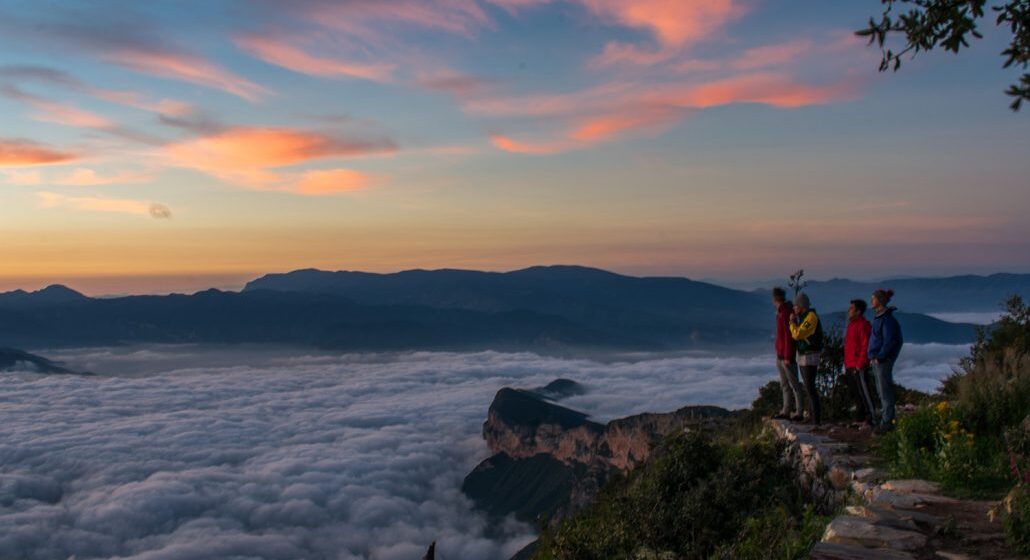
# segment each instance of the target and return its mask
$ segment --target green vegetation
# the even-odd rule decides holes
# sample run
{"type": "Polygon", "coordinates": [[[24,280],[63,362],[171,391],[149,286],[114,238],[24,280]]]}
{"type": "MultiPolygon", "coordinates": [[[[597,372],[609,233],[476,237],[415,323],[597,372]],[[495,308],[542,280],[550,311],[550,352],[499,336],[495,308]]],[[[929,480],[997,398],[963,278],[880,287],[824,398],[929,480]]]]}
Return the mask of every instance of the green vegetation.
{"type": "Polygon", "coordinates": [[[594,504],[556,527],[544,530],[535,558],[570,560],[604,558],[756,558],[802,558],[819,537],[829,519],[814,515],[805,503],[790,466],[781,461],[782,447],[770,438],[753,431],[745,437],[723,435],[718,438],[706,433],[694,432],[671,437],[645,467],[609,483],[594,504]]]}
{"type": "MultiPolygon", "coordinates": [[[[882,0],[884,9],[879,21],[871,18],[867,27],[857,32],[859,36],[868,37],[870,44],[875,43],[882,48],[881,71],[900,68],[903,57],[908,54],[914,57],[918,53],[939,48],[955,53],[970,46],[970,40],[983,38],[978,26],[991,10],[995,16],[995,23],[1002,33],[1011,33],[1010,42],[1001,54],[1004,59],[1003,66],[1027,69],[1030,65],[1030,0],[1007,0],[1003,1],[973,0],[882,0]],[[888,38],[895,35],[901,35],[905,40],[898,51],[888,45],[888,38]]],[[[1018,112],[1022,102],[1030,100],[1030,72],[1024,72],[1017,83],[1010,86],[1006,94],[1014,98],[1010,108],[1018,112]]]]}
{"type": "Polygon", "coordinates": [[[997,324],[980,332],[969,356],[958,371],[944,382],[939,394],[933,396],[933,402],[898,418],[896,430],[882,440],[880,452],[892,474],[901,477],[918,477],[939,481],[946,490],[955,495],[998,497],[1011,488],[1002,509],[1003,522],[1014,545],[1025,553],[1030,545],[1030,450],[1030,309],[1020,297],[1013,297],[1007,303],[1007,313],[997,324]]]}

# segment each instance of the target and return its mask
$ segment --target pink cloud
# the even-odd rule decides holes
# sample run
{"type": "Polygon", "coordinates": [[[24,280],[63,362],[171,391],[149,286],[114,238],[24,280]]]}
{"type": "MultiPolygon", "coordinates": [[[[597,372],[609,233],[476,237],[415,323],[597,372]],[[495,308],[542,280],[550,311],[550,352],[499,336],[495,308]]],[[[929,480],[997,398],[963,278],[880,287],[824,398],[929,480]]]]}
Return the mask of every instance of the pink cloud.
{"type": "Polygon", "coordinates": [[[732,61],[732,67],[741,70],[752,70],[792,62],[801,56],[812,51],[815,47],[812,41],[807,39],[800,39],[789,42],[758,47],[745,50],[739,57],[732,61]]]}
{"type": "Polygon", "coordinates": [[[109,60],[136,71],[161,77],[179,80],[227,92],[250,101],[256,101],[269,93],[266,89],[215,64],[201,57],[185,53],[151,49],[137,49],[125,47],[107,52],[103,55],[109,60]]]}
{"type": "Polygon", "coordinates": [[[602,88],[591,88],[577,92],[545,96],[488,100],[470,104],[467,110],[485,115],[506,117],[523,116],[559,123],[562,128],[556,140],[537,144],[525,143],[503,135],[492,137],[492,143],[499,149],[516,153],[547,154],[584,147],[644,131],[660,131],[679,122],[689,111],[739,103],[756,103],[783,109],[789,109],[850,99],[857,93],[857,84],[848,80],[827,85],[809,84],[797,81],[785,74],[767,72],[741,75],[706,82],[674,84],[645,87],[628,84],[611,84],[602,88]]]}
{"type": "Polygon", "coordinates": [[[388,81],[395,67],[390,64],[362,64],[325,57],[316,56],[308,53],[284,39],[270,36],[251,35],[236,37],[235,43],[246,52],[270,64],[276,65],[303,74],[326,77],[353,77],[377,81],[388,81]]]}
{"type": "Polygon", "coordinates": [[[504,151],[513,153],[539,155],[545,155],[561,153],[573,148],[573,144],[569,142],[533,143],[518,141],[504,135],[495,134],[490,137],[491,143],[497,148],[504,151]]]}
{"type": "Polygon", "coordinates": [[[696,108],[706,108],[736,103],[758,103],[780,108],[795,108],[849,99],[854,96],[856,88],[854,83],[846,82],[828,85],[813,85],[796,82],[788,76],[774,73],[760,73],[737,76],[685,88],[681,91],[667,95],[667,99],[678,106],[696,108]]]}
{"type": "Polygon", "coordinates": [[[2,90],[3,95],[27,104],[37,111],[32,117],[38,121],[62,124],[74,127],[101,129],[112,129],[115,125],[105,117],[93,112],[81,109],[73,105],[55,101],[26,92],[14,86],[6,86],[2,90]]]}

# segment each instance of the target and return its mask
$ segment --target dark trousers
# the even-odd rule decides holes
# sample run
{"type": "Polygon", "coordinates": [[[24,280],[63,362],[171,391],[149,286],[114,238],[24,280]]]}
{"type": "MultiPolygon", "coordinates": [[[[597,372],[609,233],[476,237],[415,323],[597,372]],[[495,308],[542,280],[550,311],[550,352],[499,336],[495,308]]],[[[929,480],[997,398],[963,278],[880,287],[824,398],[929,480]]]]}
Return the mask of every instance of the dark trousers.
{"type": "Polygon", "coordinates": [[[846,372],[845,379],[853,399],[856,405],[857,412],[856,419],[865,421],[875,425],[874,416],[875,411],[868,385],[866,368],[859,369],[855,368],[849,368],[846,372]]]}
{"type": "Polygon", "coordinates": [[[806,406],[809,413],[810,421],[816,424],[821,423],[820,407],[818,390],[816,384],[817,366],[800,366],[800,372],[802,376],[806,392],[808,396],[806,400],[806,406]]]}
{"type": "Polygon", "coordinates": [[[880,397],[882,408],[880,425],[888,428],[892,427],[895,416],[895,401],[896,399],[893,386],[893,370],[894,362],[890,360],[884,360],[872,366],[877,390],[880,397]]]}

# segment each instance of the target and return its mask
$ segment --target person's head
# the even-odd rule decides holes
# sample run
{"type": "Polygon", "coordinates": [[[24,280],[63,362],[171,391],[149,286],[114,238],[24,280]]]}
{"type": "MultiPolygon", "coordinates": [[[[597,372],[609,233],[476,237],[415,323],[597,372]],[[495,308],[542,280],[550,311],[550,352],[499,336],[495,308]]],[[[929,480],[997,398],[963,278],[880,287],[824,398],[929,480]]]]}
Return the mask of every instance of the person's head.
{"type": "Polygon", "coordinates": [[[808,296],[803,293],[799,293],[794,299],[794,306],[796,310],[800,313],[806,311],[810,308],[810,300],[808,296]]]}
{"type": "Polygon", "coordinates": [[[882,289],[882,288],[874,291],[870,299],[870,303],[874,309],[878,310],[886,307],[889,303],[894,294],[894,291],[890,289],[882,289]]]}
{"type": "Polygon", "coordinates": [[[861,316],[866,312],[867,306],[865,301],[860,299],[851,300],[850,305],[848,311],[848,319],[854,319],[861,316]]]}
{"type": "Polygon", "coordinates": [[[774,306],[778,308],[781,305],[786,301],[786,294],[785,290],[781,287],[776,286],[772,290],[772,302],[774,306]]]}

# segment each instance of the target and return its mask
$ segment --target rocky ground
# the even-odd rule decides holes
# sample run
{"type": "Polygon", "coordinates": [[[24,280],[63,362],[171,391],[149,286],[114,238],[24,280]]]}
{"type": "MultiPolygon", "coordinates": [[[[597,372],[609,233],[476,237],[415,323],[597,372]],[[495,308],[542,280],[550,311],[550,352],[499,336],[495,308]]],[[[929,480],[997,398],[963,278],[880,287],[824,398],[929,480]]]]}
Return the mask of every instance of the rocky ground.
{"type": "Polygon", "coordinates": [[[1008,547],[1000,523],[990,512],[999,504],[993,501],[955,499],[942,494],[935,483],[923,480],[889,480],[885,473],[872,466],[869,433],[843,426],[812,427],[773,419],[770,423],[778,436],[786,440],[801,477],[817,502],[828,508],[844,506],[844,513],[831,520],[820,542],[813,549],[810,557],[815,560],[949,560],[980,559],[1017,560],[1023,558],[1008,547]]]}

